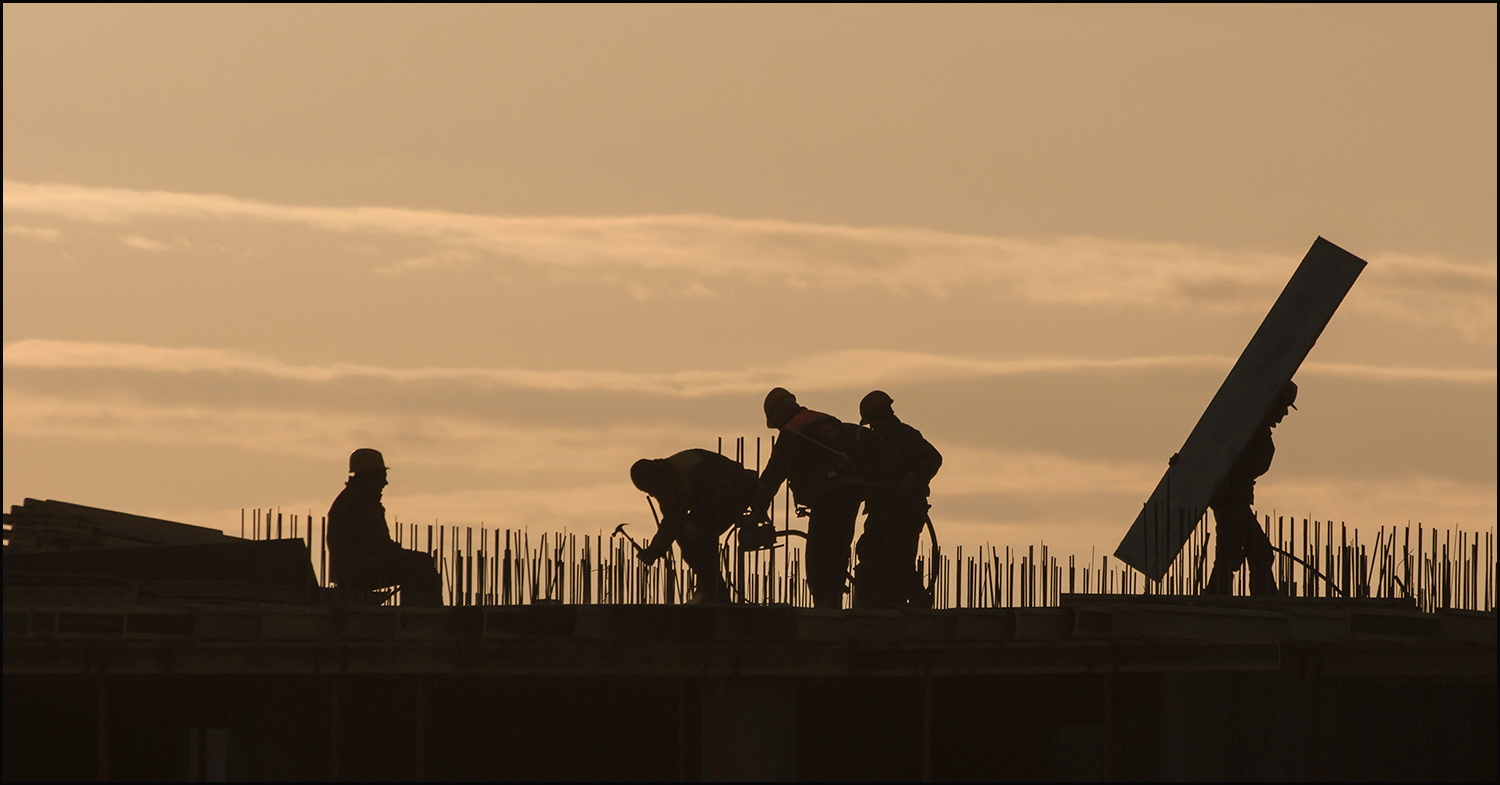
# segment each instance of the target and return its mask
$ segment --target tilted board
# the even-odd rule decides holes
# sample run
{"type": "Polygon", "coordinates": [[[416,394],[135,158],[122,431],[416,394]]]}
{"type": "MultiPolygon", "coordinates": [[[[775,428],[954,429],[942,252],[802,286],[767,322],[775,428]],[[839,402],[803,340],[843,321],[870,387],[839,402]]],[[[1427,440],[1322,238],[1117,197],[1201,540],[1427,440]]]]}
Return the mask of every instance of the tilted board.
{"type": "Polygon", "coordinates": [[[1169,467],[1115,552],[1116,557],[1155,581],[1163,576],[1204,515],[1214,486],[1226,475],[1288,380],[1293,376],[1367,263],[1319,236],[1310,249],[1180,449],[1178,462],[1169,467]]]}

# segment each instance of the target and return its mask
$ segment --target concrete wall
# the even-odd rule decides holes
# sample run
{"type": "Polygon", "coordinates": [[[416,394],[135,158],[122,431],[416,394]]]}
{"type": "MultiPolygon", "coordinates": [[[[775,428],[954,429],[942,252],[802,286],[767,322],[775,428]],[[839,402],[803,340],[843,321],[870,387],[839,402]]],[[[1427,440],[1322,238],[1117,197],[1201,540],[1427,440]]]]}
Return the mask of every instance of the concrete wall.
{"type": "Polygon", "coordinates": [[[1496,692],[1494,682],[1404,677],[1322,677],[1310,663],[1295,662],[1278,672],[921,677],[733,678],[410,676],[6,676],[4,779],[94,779],[102,754],[109,779],[201,779],[213,773],[217,754],[229,779],[701,779],[934,780],[1245,779],[1493,779],[1496,771],[1496,692]],[[225,745],[219,753],[207,743],[220,728],[225,745]]]}

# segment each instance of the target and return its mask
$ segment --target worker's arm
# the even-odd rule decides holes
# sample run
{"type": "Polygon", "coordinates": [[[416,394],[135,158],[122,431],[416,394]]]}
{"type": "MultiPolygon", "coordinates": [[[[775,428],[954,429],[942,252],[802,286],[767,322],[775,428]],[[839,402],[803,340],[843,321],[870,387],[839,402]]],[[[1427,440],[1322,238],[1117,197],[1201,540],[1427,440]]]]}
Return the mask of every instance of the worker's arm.
{"type": "Polygon", "coordinates": [[[1256,479],[1265,473],[1270,467],[1275,451],[1270,425],[1264,422],[1237,458],[1223,478],[1215,486],[1211,497],[1216,499],[1248,497],[1252,494],[1256,479]]]}
{"type": "Polygon", "coordinates": [[[905,464],[910,467],[907,475],[898,482],[898,488],[905,494],[923,497],[930,495],[930,483],[942,466],[942,455],[922,435],[919,430],[905,425],[901,448],[905,464]]]}
{"type": "Polygon", "coordinates": [[[922,486],[927,486],[939,471],[943,461],[940,452],[915,429],[913,429],[913,440],[911,449],[913,473],[922,486]]]}
{"type": "Polygon", "coordinates": [[[1236,464],[1236,469],[1242,474],[1252,480],[1264,475],[1269,469],[1274,457],[1275,449],[1270,425],[1266,424],[1261,427],[1247,445],[1236,464]]]}
{"type": "Polygon", "coordinates": [[[784,431],[774,445],[769,458],[759,480],[759,491],[751,509],[753,513],[759,517],[766,517],[770,506],[781,486],[788,478],[792,461],[791,453],[794,448],[784,431]]]}
{"type": "Polygon", "coordinates": [[[680,499],[673,497],[659,499],[662,513],[662,517],[655,534],[647,547],[638,552],[638,556],[642,562],[651,563],[666,555],[670,550],[671,546],[681,535],[686,525],[688,509],[680,499]]]}

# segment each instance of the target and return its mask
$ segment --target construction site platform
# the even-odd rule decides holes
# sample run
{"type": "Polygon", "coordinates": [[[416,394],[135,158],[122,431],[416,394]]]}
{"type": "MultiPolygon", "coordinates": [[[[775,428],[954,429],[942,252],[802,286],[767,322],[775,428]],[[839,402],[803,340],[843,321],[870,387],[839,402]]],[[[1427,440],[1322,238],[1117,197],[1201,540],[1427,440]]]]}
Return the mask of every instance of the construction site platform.
{"type": "Polygon", "coordinates": [[[98,595],[27,606],[24,589],[5,598],[5,674],[205,674],[300,673],[697,676],[712,675],[820,676],[906,676],[1052,673],[1065,674],[1279,670],[1288,658],[1316,657],[1324,675],[1421,675],[1496,679],[1496,614],[1455,610],[1423,614],[1386,600],[1320,602],[1296,599],[1068,596],[1063,607],[926,611],[823,611],[770,606],[531,606],[432,608],[243,605],[190,608],[104,607],[109,598],[98,595]]]}

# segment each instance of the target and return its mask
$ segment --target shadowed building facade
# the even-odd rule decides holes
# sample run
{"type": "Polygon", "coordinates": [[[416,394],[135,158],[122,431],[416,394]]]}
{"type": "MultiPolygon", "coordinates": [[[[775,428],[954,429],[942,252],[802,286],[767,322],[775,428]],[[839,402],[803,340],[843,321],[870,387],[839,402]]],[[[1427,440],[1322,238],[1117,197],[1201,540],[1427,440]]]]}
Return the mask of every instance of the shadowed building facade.
{"type": "Polygon", "coordinates": [[[1475,612],[1416,613],[1387,601],[1311,602],[1248,598],[1070,598],[1062,608],[954,611],[824,611],[744,607],[540,606],[438,609],[231,606],[195,609],[129,606],[80,608],[76,591],[66,608],[7,585],[5,619],[5,779],[201,779],[217,771],[232,779],[1244,779],[1493,779],[1495,772],[1495,615],[1475,612]]]}

